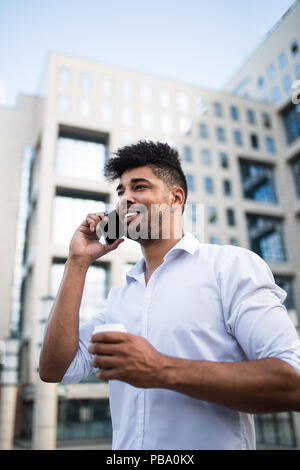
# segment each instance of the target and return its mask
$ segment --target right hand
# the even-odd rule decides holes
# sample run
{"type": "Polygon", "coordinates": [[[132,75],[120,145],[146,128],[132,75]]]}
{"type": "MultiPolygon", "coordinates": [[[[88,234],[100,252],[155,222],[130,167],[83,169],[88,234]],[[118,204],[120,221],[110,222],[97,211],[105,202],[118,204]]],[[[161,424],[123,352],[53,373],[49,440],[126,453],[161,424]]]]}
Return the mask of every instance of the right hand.
{"type": "Polygon", "coordinates": [[[104,245],[100,243],[96,233],[96,226],[102,219],[106,220],[107,218],[103,212],[88,214],[86,218],[75,232],[71,240],[69,248],[69,258],[78,261],[84,265],[88,266],[100,257],[117,248],[125,239],[120,238],[110,245],[104,245]]]}

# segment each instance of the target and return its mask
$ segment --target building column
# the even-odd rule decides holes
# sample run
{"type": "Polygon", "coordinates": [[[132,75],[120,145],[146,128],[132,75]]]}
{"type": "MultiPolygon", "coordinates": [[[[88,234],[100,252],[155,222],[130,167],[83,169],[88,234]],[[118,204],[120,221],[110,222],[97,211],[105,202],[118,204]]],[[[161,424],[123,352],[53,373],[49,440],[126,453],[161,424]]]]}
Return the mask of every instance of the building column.
{"type": "Polygon", "coordinates": [[[56,439],[57,417],[57,405],[56,384],[42,382],[38,376],[36,384],[33,420],[33,425],[32,448],[35,450],[52,450],[56,449],[56,439]]]}
{"type": "Polygon", "coordinates": [[[0,392],[0,450],[13,450],[14,434],[15,423],[16,403],[17,398],[18,386],[17,385],[2,385],[0,392]]]}

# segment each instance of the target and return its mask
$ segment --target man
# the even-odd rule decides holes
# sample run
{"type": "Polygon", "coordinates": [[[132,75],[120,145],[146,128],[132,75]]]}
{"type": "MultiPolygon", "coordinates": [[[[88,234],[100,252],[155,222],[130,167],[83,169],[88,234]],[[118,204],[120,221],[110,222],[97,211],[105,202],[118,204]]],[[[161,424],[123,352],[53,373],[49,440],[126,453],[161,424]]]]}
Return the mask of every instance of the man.
{"type": "Polygon", "coordinates": [[[99,380],[110,380],[110,402],[113,431],[113,449],[255,449],[253,414],[295,410],[300,412],[300,345],[298,336],[282,303],[287,294],[275,284],[271,271],[259,256],[244,248],[199,243],[191,233],[182,233],[182,214],[187,195],[187,188],[177,152],[166,144],[143,141],[119,150],[116,156],[108,161],[105,175],[112,180],[119,179],[118,189],[119,201],[117,209],[122,222],[137,233],[148,222],[148,230],[136,240],[141,246],[143,257],[127,274],[126,284],[112,288],[100,312],[79,329],[79,308],[87,270],[92,262],[118,247],[123,240],[119,239],[109,246],[100,244],[95,233],[97,224],[104,214],[89,214],[73,236],[62,282],[48,322],[40,360],[40,377],[49,382],[77,382],[93,372],[99,380]],[[128,332],[110,332],[93,334],[94,325],[102,323],[123,323],[128,332]],[[164,237],[163,215],[169,215],[170,235],[164,237]],[[157,229],[158,236],[150,237],[153,224],[157,229]]]}

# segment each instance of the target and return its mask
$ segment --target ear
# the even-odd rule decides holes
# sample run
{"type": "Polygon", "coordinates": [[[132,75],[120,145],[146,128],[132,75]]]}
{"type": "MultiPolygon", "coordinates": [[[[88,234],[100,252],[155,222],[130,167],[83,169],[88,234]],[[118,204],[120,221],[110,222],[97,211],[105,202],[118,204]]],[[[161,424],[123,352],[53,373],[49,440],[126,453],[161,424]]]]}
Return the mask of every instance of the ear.
{"type": "Polygon", "coordinates": [[[185,198],[185,194],[182,188],[180,187],[175,187],[172,191],[173,202],[172,203],[171,208],[171,212],[175,212],[176,211],[181,207],[183,207],[185,198]]]}

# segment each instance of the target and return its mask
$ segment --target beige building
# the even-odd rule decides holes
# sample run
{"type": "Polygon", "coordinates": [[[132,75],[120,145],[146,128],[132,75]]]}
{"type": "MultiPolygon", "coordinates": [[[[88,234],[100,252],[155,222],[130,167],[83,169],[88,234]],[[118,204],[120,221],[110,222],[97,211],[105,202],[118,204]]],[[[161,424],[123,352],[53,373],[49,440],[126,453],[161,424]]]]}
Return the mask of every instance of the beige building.
{"type": "MultiPolygon", "coordinates": [[[[45,321],[59,286],[68,252],[68,244],[73,233],[87,213],[111,207],[116,203],[115,185],[105,182],[102,171],[105,161],[118,147],[143,139],[167,141],[180,151],[189,187],[189,203],[199,206],[206,223],[195,231],[202,242],[209,243],[234,244],[254,250],[267,261],[277,281],[288,293],[286,305],[295,325],[299,326],[300,298],[296,294],[300,289],[299,216],[299,200],[296,196],[299,179],[290,164],[283,118],[272,104],[237,96],[227,92],[216,92],[174,81],[51,52],[48,62],[47,84],[44,98],[21,96],[15,110],[0,108],[2,184],[2,212],[9,228],[1,233],[3,268],[1,283],[1,340],[6,340],[6,356],[2,370],[0,434],[2,448],[10,448],[15,440],[27,440],[36,449],[53,449],[64,440],[110,439],[111,431],[108,403],[108,385],[91,379],[77,385],[45,384],[39,380],[37,370],[39,353],[45,321]]],[[[96,311],[111,286],[124,282],[126,269],[141,257],[137,243],[127,240],[118,250],[103,257],[89,269],[80,315],[82,323],[96,311]]],[[[258,444],[300,447],[299,417],[296,413],[257,416],[258,444]]],[[[187,212],[187,227],[196,217],[192,207],[187,212]]]]}

